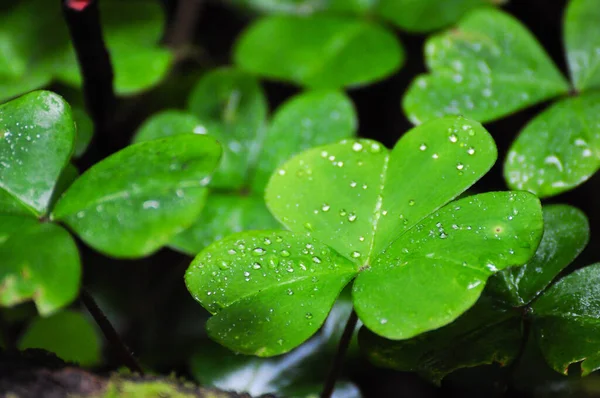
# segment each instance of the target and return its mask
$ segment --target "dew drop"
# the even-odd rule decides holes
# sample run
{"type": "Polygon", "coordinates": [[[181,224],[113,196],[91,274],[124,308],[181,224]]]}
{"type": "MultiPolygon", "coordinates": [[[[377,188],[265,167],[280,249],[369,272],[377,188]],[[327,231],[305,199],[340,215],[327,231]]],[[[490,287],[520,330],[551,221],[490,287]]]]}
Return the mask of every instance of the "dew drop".
{"type": "Polygon", "coordinates": [[[313,318],[313,314],[309,312],[310,313],[306,313],[305,316],[306,319],[311,319],[313,318]]]}
{"type": "Polygon", "coordinates": [[[315,256],[313,257],[312,258],[313,262],[318,263],[316,264],[320,264],[321,263],[321,259],[319,257],[315,256]]]}
{"type": "Polygon", "coordinates": [[[435,152],[432,156],[433,159],[438,159],[439,157],[440,156],[436,153],[435,152]]]}
{"type": "Polygon", "coordinates": [[[449,136],[449,140],[453,143],[456,143],[458,140],[458,138],[456,134],[452,134],[449,136]]]}
{"type": "Polygon", "coordinates": [[[264,241],[265,245],[271,245],[272,241],[268,238],[264,238],[264,241]]]}
{"type": "Polygon", "coordinates": [[[419,148],[421,151],[425,151],[427,149],[427,145],[424,143],[422,144],[421,144],[419,148]]]}
{"type": "Polygon", "coordinates": [[[246,277],[249,277],[250,275],[251,274],[247,271],[246,271],[242,274],[246,277]]]}
{"type": "Polygon", "coordinates": [[[321,208],[322,211],[324,212],[328,212],[330,209],[330,205],[326,204],[323,204],[321,208]]]}
{"type": "Polygon", "coordinates": [[[363,150],[363,145],[359,142],[355,142],[352,147],[352,148],[355,152],[359,152],[359,151],[363,150]]]}
{"type": "Polygon", "coordinates": [[[286,250],[282,250],[280,253],[282,257],[288,257],[290,256],[290,252],[286,250]]]}
{"type": "Polygon", "coordinates": [[[348,216],[348,221],[350,222],[354,222],[357,218],[356,214],[354,213],[350,213],[348,216]]]}
{"type": "Polygon", "coordinates": [[[339,213],[340,216],[343,217],[347,215],[347,212],[343,209],[341,209],[339,213]]]}
{"type": "Polygon", "coordinates": [[[261,256],[265,254],[266,254],[266,250],[265,250],[262,248],[258,247],[253,250],[253,254],[256,256],[261,256]]]}
{"type": "Polygon", "coordinates": [[[364,236],[360,236],[359,239],[359,241],[363,242],[364,240],[365,242],[365,237],[364,236]]]}
{"type": "Polygon", "coordinates": [[[475,149],[473,147],[469,147],[471,148],[468,148],[467,153],[470,155],[474,155],[475,153],[475,149]]]}
{"type": "Polygon", "coordinates": [[[408,205],[410,206],[414,206],[415,204],[415,200],[411,200],[413,199],[409,200],[408,205]]]}
{"type": "Polygon", "coordinates": [[[375,153],[377,153],[381,151],[381,145],[377,143],[372,143],[370,147],[370,152],[375,153]]]}
{"type": "Polygon", "coordinates": [[[361,253],[357,251],[355,251],[352,253],[352,257],[355,258],[359,258],[361,255],[361,253]]]}
{"type": "Polygon", "coordinates": [[[464,165],[461,163],[457,163],[456,167],[458,171],[459,170],[463,170],[464,169],[464,165]]]}
{"type": "Polygon", "coordinates": [[[294,294],[293,290],[289,289],[287,291],[288,296],[289,295],[293,295],[294,294]]]}
{"type": "Polygon", "coordinates": [[[257,262],[256,261],[253,265],[253,269],[257,270],[260,269],[261,269],[261,264],[257,262]]]}
{"type": "Polygon", "coordinates": [[[228,254],[233,255],[237,254],[237,251],[233,249],[229,249],[228,252],[228,254]]]}
{"type": "Polygon", "coordinates": [[[357,186],[357,182],[355,181],[351,181],[350,186],[350,187],[355,188],[357,186]]]}
{"type": "Polygon", "coordinates": [[[384,318],[380,320],[380,324],[385,325],[383,324],[387,324],[388,320],[384,318]]]}

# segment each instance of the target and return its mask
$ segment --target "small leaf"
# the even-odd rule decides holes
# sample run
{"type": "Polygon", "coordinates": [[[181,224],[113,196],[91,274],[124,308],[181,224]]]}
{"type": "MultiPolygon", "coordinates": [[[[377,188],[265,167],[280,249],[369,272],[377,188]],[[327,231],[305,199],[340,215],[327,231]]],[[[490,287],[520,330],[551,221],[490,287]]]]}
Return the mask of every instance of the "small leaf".
{"type": "Polygon", "coordinates": [[[254,171],[252,186],[254,192],[262,194],[273,171],[282,163],[295,154],[310,148],[336,142],[344,138],[349,138],[355,134],[358,122],[351,100],[341,93],[334,91],[309,91],[294,97],[279,108],[275,114],[266,135],[265,145],[258,159],[254,171]]]}
{"type": "Polygon", "coordinates": [[[377,7],[377,12],[380,16],[401,28],[402,29],[410,32],[423,33],[446,27],[455,23],[464,15],[475,8],[491,5],[492,1],[488,0],[454,0],[448,1],[428,0],[421,0],[417,1],[409,0],[381,0],[377,7]]]}
{"type": "Polygon", "coordinates": [[[46,223],[42,224],[33,219],[15,216],[1,215],[0,220],[0,256],[2,263],[0,270],[0,306],[12,306],[27,300],[33,300],[40,314],[46,316],[67,305],[75,298],[78,292],[81,272],[78,251],[74,241],[64,229],[56,225],[46,223]]]}
{"type": "Polygon", "coordinates": [[[554,278],[582,252],[589,240],[589,226],[586,216],[579,210],[573,207],[565,205],[548,205],[543,208],[544,224],[544,233],[534,257],[521,267],[513,267],[502,271],[492,277],[488,283],[488,287],[492,296],[499,298],[512,306],[519,307],[528,304],[551,283],[554,278]]]}
{"type": "Polygon", "coordinates": [[[280,225],[268,211],[262,198],[254,196],[241,196],[234,194],[223,194],[216,192],[210,194],[200,216],[191,227],[176,235],[170,240],[169,245],[183,252],[193,256],[212,243],[234,233],[249,230],[279,229],[280,225]]]}
{"type": "Polygon", "coordinates": [[[243,186],[250,168],[256,160],[264,139],[264,127],[267,115],[267,104],[265,96],[258,82],[254,77],[238,70],[227,68],[222,68],[210,72],[201,79],[191,92],[188,102],[188,107],[191,113],[199,119],[209,133],[217,139],[223,146],[223,157],[211,184],[212,188],[225,188],[238,189],[243,186]]]}
{"type": "Polygon", "coordinates": [[[354,284],[353,296],[356,312],[367,327],[377,334],[392,339],[406,339],[448,324],[467,310],[477,301],[489,276],[498,271],[513,265],[526,263],[534,253],[542,235],[543,225],[540,202],[534,195],[524,192],[493,192],[472,196],[450,203],[424,220],[392,242],[387,249],[370,263],[371,267],[360,273],[354,284]]]}
{"type": "Polygon", "coordinates": [[[486,364],[498,363],[503,366],[508,364],[517,356],[522,339],[521,328],[521,321],[517,313],[511,313],[497,307],[488,299],[484,297],[470,309],[452,323],[440,329],[425,333],[408,340],[396,341],[384,339],[364,328],[359,332],[359,344],[370,360],[376,365],[403,371],[417,372],[438,385],[444,377],[456,370],[486,364]]]}
{"type": "Polygon", "coordinates": [[[404,57],[403,51],[398,41],[391,32],[378,25],[368,22],[350,18],[320,15],[310,17],[274,16],[263,18],[254,23],[240,38],[234,51],[235,63],[243,69],[267,78],[286,81],[313,88],[337,88],[367,84],[382,79],[396,71],[402,65],[404,57]]]}
{"type": "Polygon", "coordinates": [[[444,115],[461,114],[482,122],[495,120],[524,108],[568,92],[569,88],[567,82],[540,45],[531,34],[518,20],[498,10],[484,9],[472,12],[463,19],[456,28],[434,36],[427,41],[425,48],[426,62],[430,72],[415,79],[403,98],[403,108],[408,117],[416,124],[444,115]]]}
{"type": "Polygon", "coordinates": [[[143,142],[172,136],[180,134],[207,134],[206,129],[195,116],[184,111],[174,110],[166,110],[155,114],[143,123],[137,131],[133,141],[135,143],[143,142]]]}
{"type": "Polygon", "coordinates": [[[600,264],[597,263],[576,271],[562,279],[545,292],[532,305],[534,319],[533,323],[536,336],[545,359],[552,368],[561,373],[567,374],[569,365],[574,363],[581,362],[581,369],[583,377],[600,368],[600,311],[600,264]]]}
{"type": "Polygon", "coordinates": [[[101,341],[97,330],[94,324],[80,313],[72,311],[62,311],[46,318],[37,318],[31,323],[20,339],[18,347],[21,351],[30,348],[44,349],[54,353],[63,360],[77,363],[82,366],[92,366],[98,364],[101,358],[101,341]]]}
{"type": "Polygon", "coordinates": [[[211,338],[237,352],[262,356],[271,356],[288,352],[314,334],[323,323],[333,304],[342,289],[357,272],[356,266],[326,246],[310,238],[286,231],[253,231],[233,235],[212,244],[197,256],[186,273],[186,284],[192,296],[214,315],[207,323],[207,329],[211,338]]]}
{"type": "MultiPolygon", "coordinates": [[[[68,162],[73,146],[75,134],[75,127],[69,106],[62,98],[52,92],[38,91],[23,96],[0,106],[0,190],[5,191],[2,197],[11,196],[38,216],[45,214],[48,208],[55,185],[62,170],[68,162]]],[[[0,199],[5,204],[9,199],[0,199]]]]}
{"type": "Polygon", "coordinates": [[[565,15],[564,29],[566,53],[572,81],[576,89],[581,91],[596,88],[600,88],[600,36],[596,33],[600,16],[600,8],[595,0],[571,0],[568,4],[565,15]]]}
{"type": "Polygon", "coordinates": [[[508,153],[504,167],[504,174],[508,185],[514,189],[527,190],[541,197],[549,197],[573,189],[591,177],[600,167],[600,107],[600,93],[595,92],[577,97],[571,97],[559,101],[529,122],[514,141],[508,153]]]}
{"type": "Polygon", "coordinates": [[[132,145],[96,164],[71,185],[58,202],[51,216],[56,220],[63,221],[71,228],[88,244],[97,250],[112,256],[125,258],[145,256],[155,251],[165,244],[177,233],[188,227],[200,215],[206,196],[206,186],[210,180],[210,176],[219,161],[220,146],[212,137],[194,135],[181,135],[132,145]]]}

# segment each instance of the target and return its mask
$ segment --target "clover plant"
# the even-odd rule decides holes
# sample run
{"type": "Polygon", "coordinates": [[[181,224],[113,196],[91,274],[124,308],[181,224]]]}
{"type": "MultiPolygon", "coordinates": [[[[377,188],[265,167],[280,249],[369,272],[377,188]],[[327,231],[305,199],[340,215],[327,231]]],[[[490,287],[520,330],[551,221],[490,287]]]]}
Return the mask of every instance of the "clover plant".
{"type": "MultiPolygon", "coordinates": [[[[0,46],[3,50],[0,54],[0,102],[8,99],[45,86],[54,81],[58,81],[75,86],[81,86],[81,78],[77,62],[60,9],[55,2],[44,0],[24,0],[14,4],[2,15],[0,23],[3,27],[0,37],[0,46]]],[[[115,90],[120,94],[133,94],[157,84],[167,73],[172,62],[172,56],[169,51],[158,46],[163,30],[164,17],[159,3],[155,1],[133,0],[123,2],[116,0],[104,0],[99,2],[106,39],[115,71],[115,90]]]]}
{"type": "Polygon", "coordinates": [[[92,247],[110,256],[131,258],[148,255],[167,243],[173,235],[189,226],[200,212],[205,201],[211,173],[218,163],[221,151],[219,144],[209,136],[178,136],[130,146],[96,164],[79,177],[76,168],[69,163],[72,154],[76,132],[69,105],[58,95],[44,91],[36,91],[0,106],[0,259],[0,306],[12,306],[26,300],[33,300],[40,314],[48,315],[71,302],[78,293],[81,272],[79,254],[72,236],[65,230],[64,225],[92,247]],[[30,249],[35,241],[35,250],[30,249]]]}
{"type": "Polygon", "coordinates": [[[156,114],[142,125],[134,138],[135,143],[178,134],[208,134],[223,143],[224,153],[223,158],[210,184],[211,191],[205,209],[190,228],[176,235],[170,242],[171,246],[194,256],[210,243],[234,232],[250,229],[273,229],[278,227],[277,221],[270,215],[264,203],[263,192],[269,177],[278,165],[296,153],[314,146],[330,143],[354,135],[357,127],[356,115],[351,101],[341,93],[329,90],[306,92],[295,96],[280,107],[273,116],[271,121],[267,121],[267,103],[263,92],[257,80],[250,75],[235,69],[221,68],[210,72],[200,79],[190,95],[187,111],[169,110],[156,114]]]}
{"type": "Polygon", "coordinates": [[[554,104],[533,119],[524,127],[508,152],[504,167],[505,178],[510,188],[529,190],[544,198],[572,189],[588,179],[599,168],[598,153],[600,86],[600,38],[595,32],[600,13],[595,0],[570,0],[564,15],[564,42],[571,83],[566,80],[535,38],[519,21],[507,14],[494,9],[476,10],[466,16],[455,28],[431,37],[425,45],[426,62],[430,72],[415,79],[403,99],[404,112],[416,124],[447,114],[462,114],[482,122],[492,121],[543,101],[558,99],[554,104]]]}
{"type": "Polygon", "coordinates": [[[497,363],[505,366],[516,360],[521,354],[530,329],[548,364],[556,371],[565,374],[574,371],[568,366],[577,362],[583,376],[599,368],[600,341],[593,337],[597,328],[597,315],[599,310],[597,288],[600,266],[596,264],[580,269],[553,283],[559,273],[577,257],[589,240],[589,227],[585,215],[575,208],[567,205],[549,205],[544,207],[545,228],[543,237],[534,257],[523,266],[504,270],[491,277],[485,292],[475,306],[448,326],[404,341],[393,341],[382,338],[364,329],[360,333],[361,346],[373,362],[379,365],[402,370],[417,371],[429,379],[439,383],[443,377],[456,369],[484,364],[497,363]]]}
{"type": "Polygon", "coordinates": [[[265,191],[267,207],[288,231],[248,231],[232,235],[210,245],[195,258],[185,275],[187,287],[194,298],[213,314],[206,325],[209,335],[218,342],[238,352],[263,356],[270,356],[287,352],[309,338],[322,324],[342,288],[353,281],[353,305],[361,321],[375,333],[393,339],[407,339],[451,322],[475,303],[490,276],[506,267],[524,263],[533,255],[541,237],[543,224],[540,204],[535,196],[526,192],[491,192],[452,201],[485,174],[496,161],[496,148],[493,140],[480,124],[461,117],[449,117],[435,120],[413,129],[403,136],[391,151],[372,139],[349,140],[308,150],[292,158],[273,174],[265,191]]]}

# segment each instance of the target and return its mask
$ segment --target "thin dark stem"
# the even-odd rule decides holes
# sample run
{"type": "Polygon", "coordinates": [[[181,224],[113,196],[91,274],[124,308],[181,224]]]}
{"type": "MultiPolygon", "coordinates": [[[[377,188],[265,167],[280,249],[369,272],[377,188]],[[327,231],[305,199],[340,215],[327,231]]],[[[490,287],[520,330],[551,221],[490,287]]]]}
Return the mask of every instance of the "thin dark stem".
{"type": "Polygon", "coordinates": [[[174,18],[170,25],[168,33],[165,41],[168,46],[174,50],[178,58],[184,57],[190,49],[198,19],[199,19],[204,0],[179,0],[177,6],[174,18]]]}
{"type": "Polygon", "coordinates": [[[106,316],[99,307],[91,295],[86,289],[82,288],[80,295],[80,299],[92,316],[100,328],[105,337],[119,355],[124,365],[128,367],[132,372],[136,372],[143,375],[144,373],[141,367],[131,352],[126,346],[106,316]]]}
{"type": "Polygon", "coordinates": [[[100,21],[100,13],[97,0],[61,0],[63,14],[69,29],[72,43],[76,53],[83,82],[83,91],[86,107],[93,121],[99,144],[105,146],[115,146],[115,142],[104,135],[110,134],[110,129],[117,103],[113,85],[114,75],[109,53],[104,42],[102,28],[100,21]]]}
{"type": "Polygon", "coordinates": [[[336,382],[341,372],[346,354],[352,338],[353,333],[356,327],[358,319],[356,312],[353,309],[350,315],[338,345],[338,350],[334,359],[321,393],[321,398],[330,398],[334,390],[336,382]]]}

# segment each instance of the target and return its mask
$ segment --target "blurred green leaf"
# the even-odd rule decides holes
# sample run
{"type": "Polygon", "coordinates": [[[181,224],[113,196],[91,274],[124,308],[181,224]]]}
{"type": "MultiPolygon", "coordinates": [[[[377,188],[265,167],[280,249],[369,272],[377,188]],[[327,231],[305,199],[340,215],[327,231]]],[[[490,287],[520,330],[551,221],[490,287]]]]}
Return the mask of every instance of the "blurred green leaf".
{"type": "Polygon", "coordinates": [[[289,16],[271,16],[260,19],[249,27],[240,37],[234,51],[235,63],[242,69],[266,78],[285,81],[312,88],[338,88],[368,84],[388,76],[401,67],[404,59],[403,51],[396,37],[383,27],[369,22],[348,18],[318,15],[308,18],[289,16]]]}
{"type": "Polygon", "coordinates": [[[565,14],[564,31],[564,36],[567,59],[573,84],[577,90],[586,90],[596,88],[600,88],[600,35],[596,34],[600,17],[600,9],[596,0],[571,0],[568,4],[565,14]]]}
{"type": "Polygon", "coordinates": [[[20,350],[31,348],[38,348],[47,350],[54,353],[63,360],[77,363],[82,366],[92,366],[98,364],[101,358],[101,342],[99,334],[94,324],[79,312],[65,310],[48,317],[34,319],[21,337],[18,346],[20,350]]]}
{"type": "Polygon", "coordinates": [[[88,244],[97,250],[112,256],[128,258],[148,255],[167,243],[175,234],[190,226],[199,215],[205,202],[207,184],[214,169],[218,163],[221,151],[219,144],[212,137],[193,135],[181,135],[132,145],[94,165],[72,184],[59,200],[52,214],[53,219],[64,222],[71,228],[88,244]]]}
{"type": "Polygon", "coordinates": [[[155,114],[144,122],[137,131],[132,142],[137,143],[162,138],[169,137],[174,135],[195,133],[196,134],[207,134],[206,128],[200,122],[197,117],[187,112],[178,110],[166,110],[155,114]]]}
{"type": "Polygon", "coordinates": [[[425,55],[429,73],[416,77],[403,98],[403,108],[408,117],[416,124],[444,115],[459,114],[483,122],[495,120],[527,107],[568,92],[569,85],[534,36],[516,18],[497,10],[486,9],[474,11],[461,20],[457,27],[429,38],[425,46],[425,55]]]}
{"type": "Polygon", "coordinates": [[[59,226],[47,223],[39,223],[36,219],[7,215],[0,215],[0,256],[2,263],[0,270],[0,306],[13,306],[27,300],[34,300],[39,313],[43,316],[47,316],[70,303],[78,294],[81,273],[79,256],[77,248],[71,236],[64,229],[59,226]]]}

